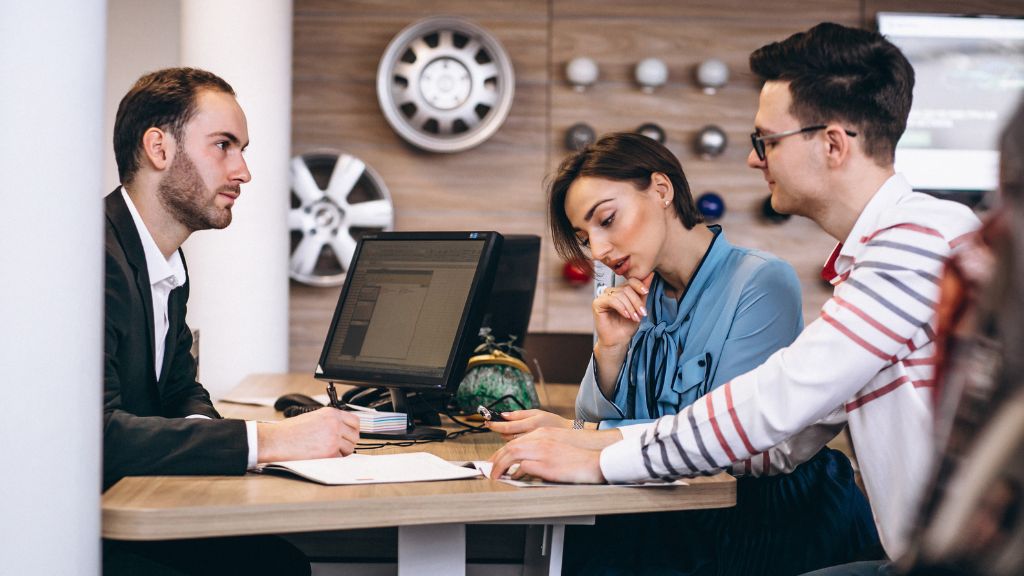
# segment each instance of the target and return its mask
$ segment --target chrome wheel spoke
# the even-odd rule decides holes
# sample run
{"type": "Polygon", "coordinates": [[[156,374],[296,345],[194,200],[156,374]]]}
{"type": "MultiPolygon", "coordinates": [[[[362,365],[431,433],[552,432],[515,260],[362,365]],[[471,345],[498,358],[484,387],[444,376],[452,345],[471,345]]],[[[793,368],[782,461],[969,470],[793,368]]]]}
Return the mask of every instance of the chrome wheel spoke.
{"type": "Polygon", "coordinates": [[[384,200],[377,200],[352,204],[348,208],[348,213],[349,226],[356,227],[379,227],[381,228],[389,226],[393,220],[394,214],[393,207],[390,201],[384,200]]]}

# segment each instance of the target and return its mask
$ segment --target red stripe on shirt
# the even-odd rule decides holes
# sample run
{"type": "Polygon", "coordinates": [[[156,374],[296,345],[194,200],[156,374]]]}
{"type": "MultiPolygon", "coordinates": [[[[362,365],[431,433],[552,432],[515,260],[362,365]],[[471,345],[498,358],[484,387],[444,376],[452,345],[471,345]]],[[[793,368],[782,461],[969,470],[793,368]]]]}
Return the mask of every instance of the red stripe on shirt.
{"type": "Polygon", "coordinates": [[[882,387],[860,397],[859,397],[845,405],[846,412],[851,412],[874,400],[887,394],[898,388],[903,384],[909,381],[908,377],[904,375],[890,383],[882,387]]]}
{"type": "Polygon", "coordinates": [[[839,305],[849,310],[864,320],[873,327],[895,341],[901,343],[906,343],[907,339],[903,338],[898,334],[889,329],[862,310],[850,302],[838,296],[833,296],[833,300],[839,305]]]}
{"type": "Polygon", "coordinates": [[[730,461],[733,462],[738,460],[727,443],[721,431],[716,418],[713,405],[712,394],[707,394],[705,397],[709,420],[712,425],[715,435],[730,461]]]}
{"type": "Polygon", "coordinates": [[[894,360],[891,356],[887,355],[881,350],[864,340],[827,313],[823,311],[821,317],[823,319],[864,349],[876,356],[884,360],[894,360]]]}
{"type": "Polygon", "coordinates": [[[769,473],[771,467],[771,463],[769,454],[766,450],[766,452],[762,453],[763,461],[763,474],[766,475],[769,473]]]}
{"type": "Polygon", "coordinates": [[[756,452],[749,440],[741,424],[735,411],[731,391],[731,380],[723,386],[728,410],[735,429],[748,453],[752,455],[756,452]]]}
{"type": "Polygon", "coordinates": [[[942,234],[934,229],[919,225],[910,223],[904,223],[877,230],[868,236],[861,237],[861,243],[866,243],[883,232],[893,229],[904,229],[942,238],[943,238],[942,234]]]}
{"type": "Polygon", "coordinates": [[[934,387],[935,383],[934,379],[927,379],[925,380],[921,380],[913,381],[912,383],[915,388],[927,388],[934,387]]]}
{"type": "Polygon", "coordinates": [[[918,358],[908,358],[901,361],[904,366],[931,365],[935,365],[937,361],[936,357],[933,355],[928,357],[918,358]]]}

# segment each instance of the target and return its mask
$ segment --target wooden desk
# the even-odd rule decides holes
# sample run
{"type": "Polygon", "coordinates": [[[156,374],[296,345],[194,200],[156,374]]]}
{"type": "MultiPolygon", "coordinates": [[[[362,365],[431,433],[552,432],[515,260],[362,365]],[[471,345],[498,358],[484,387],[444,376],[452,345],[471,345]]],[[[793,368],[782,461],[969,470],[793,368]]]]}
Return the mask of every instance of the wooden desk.
{"type": "MultiPolygon", "coordinates": [[[[102,495],[103,537],[122,540],[155,540],[235,535],[268,534],[399,526],[399,573],[465,573],[465,523],[520,523],[546,525],[540,547],[548,551],[547,558],[528,558],[528,563],[543,563],[551,574],[559,574],[564,524],[591,523],[594,515],[725,507],[735,505],[735,480],[726,474],[690,480],[688,486],[635,489],[611,486],[580,486],[517,488],[488,479],[352,486],[326,486],[287,477],[251,474],[238,477],[184,476],[127,477],[102,495]]],[[[454,441],[423,444],[408,448],[389,447],[365,452],[379,454],[416,450],[430,452],[448,460],[484,460],[502,444],[499,436],[489,433],[466,435],[454,441]]],[[[322,393],[323,385],[306,375],[256,375],[245,378],[234,394],[275,396],[287,392],[322,393]]],[[[217,406],[226,417],[269,419],[281,418],[273,409],[222,403],[217,406]]],[[[568,412],[576,386],[548,385],[551,406],[558,412],[568,412]]]]}

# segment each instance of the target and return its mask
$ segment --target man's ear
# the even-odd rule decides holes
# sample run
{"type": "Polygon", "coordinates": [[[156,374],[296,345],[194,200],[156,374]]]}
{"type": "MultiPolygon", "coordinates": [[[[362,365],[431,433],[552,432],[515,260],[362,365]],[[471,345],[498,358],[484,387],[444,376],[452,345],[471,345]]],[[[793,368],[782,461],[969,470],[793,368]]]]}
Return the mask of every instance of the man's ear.
{"type": "Polygon", "coordinates": [[[848,159],[852,151],[853,143],[851,137],[847,135],[844,129],[837,125],[829,125],[825,131],[827,161],[830,167],[838,167],[844,164],[848,159]]]}
{"type": "Polygon", "coordinates": [[[143,155],[145,159],[152,168],[157,171],[163,171],[168,167],[173,159],[175,150],[175,142],[173,136],[159,128],[155,127],[151,127],[143,134],[142,142],[143,155]]]}

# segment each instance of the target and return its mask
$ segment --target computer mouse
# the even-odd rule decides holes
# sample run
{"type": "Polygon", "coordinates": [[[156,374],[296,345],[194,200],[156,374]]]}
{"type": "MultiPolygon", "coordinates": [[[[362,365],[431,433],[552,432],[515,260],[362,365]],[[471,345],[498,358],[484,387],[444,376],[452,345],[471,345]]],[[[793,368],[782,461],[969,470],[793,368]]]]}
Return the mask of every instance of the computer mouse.
{"type": "Polygon", "coordinates": [[[305,407],[323,407],[323,405],[307,395],[296,393],[290,393],[280,397],[275,401],[274,406],[275,410],[283,411],[287,408],[294,406],[305,407]]]}

